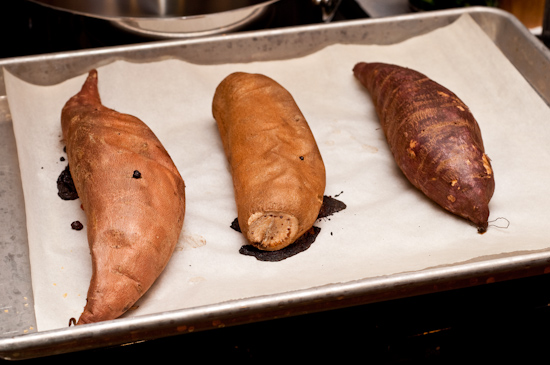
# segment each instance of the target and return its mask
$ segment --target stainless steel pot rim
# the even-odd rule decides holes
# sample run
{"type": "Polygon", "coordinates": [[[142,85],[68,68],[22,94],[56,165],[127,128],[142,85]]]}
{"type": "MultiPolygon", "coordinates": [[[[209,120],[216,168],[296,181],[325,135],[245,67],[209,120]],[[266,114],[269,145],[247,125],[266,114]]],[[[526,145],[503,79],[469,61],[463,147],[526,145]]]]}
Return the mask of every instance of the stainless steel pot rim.
{"type": "Polygon", "coordinates": [[[260,17],[266,12],[267,8],[263,7],[252,7],[233,11],[222,18],[213,19],[215,16],[196,16],[185,18],[185,20],[175,19],[158,19],[153,20],[145,19],[125,19],[117,21],[112,21],[112,24],[128,32],[153,38],[186,38],[207,36],[235,31],[249,24],[260,17]]]}
{"type": "MultiPolygon", "coordinates": [[[[27,0],[57,10],[74,14],[108,21],[124,31],[151,38],[163,39],[199,37],[230,32],[241,29],[265,14],[271,5],[280,0],[249,0],[201,1],[175,0],[81,0],[77,1],[67,0],[27,0]]],[[[302,0],[309,1],[321,8],[323,22],[330,22],[342,0],[302,0]]]]}
{"type": "MultiPolygon", "coordinates": [[[[118,7],[112,4],[122,4],[129,5],[129,3],[145,6],[154,2],[143,0],[120,0],[115,3],[108,0],[79,1],[61,0],[29,0],[31,1],[58,10],[84,16],[106,20],[124,31],[151,38],[162,39],[199,37],[230,32],[240,29],[262,16],[272,4],[280,0],[244,0],[215,2],[218,4],[226,4],[216,9],[227,9],[220,12],[208,12],[215,7],[201,7],[205,12],[197,11],[197,7],[187,15],[174,16],[175,13],[185,14],[185,9],[165,11],[173,15],[158,16],[163,11],[157,11],[163,1],[159,0],[155,2],[158,6],[154,9],[146,10],[121,11],[121,13],[134,14],[141,14],[145,16],[115,16],[116,10],[121,8],[125,10],[125,6],[118,7]]],[[[170,3],[186,3],[185,0],[174,0],[170,3]]],[[[201,1],[192,4],[208,4],[201,1]]]]}
{"type": "MultiPolygon", "coordinates": [[[[123,21],[127,22],[145,20],[145,19],[154,20],[170,21],[190,19],[199,17],[216,16],[236,11],[241,11],[246,8],[251,9],[265,7],[280,0],[241,0],[216,2],[217,6],[199,6],[191,7],[183,5],[178,7],[176,3],[180,3],[185,4],[190,2],[183,0],[159,0],[155,1],[139,0],[119,0],[115,2],[111,0],[74,1],[68,0],[27,0],[35,3],[54,9],[79,15],[111,21],[123,21]]],[[[209,4],[208,0],[207,1],[193,2],[195,4],[209,4]]]]}

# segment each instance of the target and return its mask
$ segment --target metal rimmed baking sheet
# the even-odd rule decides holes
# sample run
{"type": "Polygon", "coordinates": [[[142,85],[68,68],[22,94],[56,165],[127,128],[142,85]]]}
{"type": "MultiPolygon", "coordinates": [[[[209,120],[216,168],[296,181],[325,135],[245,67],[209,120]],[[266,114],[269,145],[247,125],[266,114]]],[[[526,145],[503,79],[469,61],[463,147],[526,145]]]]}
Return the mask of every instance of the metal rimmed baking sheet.
{"type": "MultiPolygon", "coordinates": [[[[20,78],[36,84],[51,85],[83,73],[92,66],[97,67],[121,59],[137,62],[156,61],[167,58],[177,58],[200,64],[219,64],[260,60],[281,60],[306,55],[335,43],[364,44],[392,44],[449,24],[466,12],[479,24],[489,37],[539,93],[544,101],[549,102],[544,81],[548,64],[548,52],[512,18],[501,12],[484,9],[471,9],[467,11],[449,11],[374,20],[332,24],[328,26],[312,26],[242,34],[191,41],[161,42],[141,45],[4,60],[1,65],[20,78]]],[[[451,266],[438,267],[415,272],[374,278],[341,284],[330,284],[316,288],[209,305],[202,307],[173,311],[136,318],[128,318],[81,328],[73,328],[27,334],[10,335],[0,343],[5,358],[22,358],[126,342],[201,329],[216,328],[216,323],[235,324],[267,318],[350,305],[497,280],[544,272],[549,257],[545,249],[538,252],[520,252],[504,256],[488,257],[451,266]]],[[[25,236],[18,233],[19,244],[25,246],[25,236]]],[[[9,129],[9,112],[5,126],[9,129]]]]}

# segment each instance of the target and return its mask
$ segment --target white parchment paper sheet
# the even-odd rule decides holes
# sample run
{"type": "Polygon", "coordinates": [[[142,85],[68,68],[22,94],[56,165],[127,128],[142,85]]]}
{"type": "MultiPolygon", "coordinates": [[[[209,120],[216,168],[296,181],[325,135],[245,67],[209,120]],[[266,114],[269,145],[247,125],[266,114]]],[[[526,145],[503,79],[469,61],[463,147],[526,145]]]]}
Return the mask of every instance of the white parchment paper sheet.
{"type": "MultiPolygon", "coordinates": [[[[182,235],[170,263],[154,286],[126,316],[133,316],[210,304],[230,300],[290,291],[462,262],[484,256],[549,248],[550,226],[545,224],[550,197],[546,192],[547,176],[549,170],[550,110],[471,18],[466,15],[451,25],[402,43],[388,46],[334,45],[305,57],[281,61],[209,66],[190,64],[176,59],[135,65],[121,60],[98,68],[100,94],[106,106],[138,117],[148,124],[169,151],[186,183],[187,209],[182,235]],[[305,252],[281,262],[262,262],[237,252],[246,241],[229,226],[236,216],[231,178],[211,110],[211,103],[215,88],[232,71],[258,72],[272,77],[292,93],[310,125],[325,161],[327,173],[326,195],[337,196],[348,206],[345,210],[317,223],[321,230],[316,242],[305,252]],[[382,61],[414,68],[451,89],[469,105],[480,125],[488,154],[492,160],[496,182],[496,191],[490,206],[492,220],[504,216],[511,224],[506,228],[491,226],[486,234],[480,236],[472,225],[445,212],[414,189],[397,168],[390,154],[369,96],[352,74],[352,67],[359,61],[382,61]]],[[[6,84],[13,121],[23,182],[38,330],[43,331],[67,326],[69,318],[79,316],[85,303],[91,268],[86,230],[73,231],[69,225],[76,220],[86,223],[78,201],[63,201],[57,196],[56,179],[66,165],[61,138],[60,113],[65,102],[80,89],[86,74],[48,87],[27,84],[6,72],[6,84]]]]}

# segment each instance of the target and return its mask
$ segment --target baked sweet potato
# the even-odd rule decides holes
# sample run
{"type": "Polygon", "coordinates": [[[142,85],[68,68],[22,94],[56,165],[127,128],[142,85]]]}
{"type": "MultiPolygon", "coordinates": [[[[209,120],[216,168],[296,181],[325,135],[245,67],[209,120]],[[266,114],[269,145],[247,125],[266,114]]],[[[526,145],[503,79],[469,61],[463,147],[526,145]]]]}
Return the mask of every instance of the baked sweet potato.
{"type": "Polygon", "coordinates": [[[236,72],[226,77],[217,87],[213,100],[212,109],[231,170],[240,229],[250,244],[262,250],[272,251],[281,249],[289,245],[311,228],[317,217],[322,204],[325,185],[325,167],[316,142],[307,122],[290,93],[275,81],[265,75],[236,72]]]}
{"type": "Polygon", "coordinates": [[[474,223],[481,234],[488,228],[489,205],[495,186],[493,171],[489,159],[485,152],[481,132],[477,122],[467,106],[451,91],[417,71],[391,64],[359,62],[353,69],[354,75],[369,91],[391,151],[399,167],[410,182],[427,196],[447,210],[474,223]]]}
{"type": "Polygon", "coordinates": [[[129,309],[151,286],[164,269],[173,252],[183,225],[185,210],[185,189],[184,182],[167,151],[148,126],[136,117],[118,112],[102,105],[98,91],[96,70],[91,70],[80,92],[68,100],[62,110],[61,121],[63,137],[66,147],[70,171],[86,217],[88,242],[90,247],[92,260],[92,275],[87,295],[87,302],[77,324],[91,323],[117,318],[129,309]]]}

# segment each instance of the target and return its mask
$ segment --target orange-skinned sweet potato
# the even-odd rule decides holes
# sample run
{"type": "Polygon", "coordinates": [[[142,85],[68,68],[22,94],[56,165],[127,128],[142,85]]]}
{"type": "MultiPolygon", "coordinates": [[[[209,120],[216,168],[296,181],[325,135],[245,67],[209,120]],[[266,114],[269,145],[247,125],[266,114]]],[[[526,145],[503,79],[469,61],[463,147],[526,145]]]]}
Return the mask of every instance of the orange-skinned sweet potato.
{"type": "Polygon", "coordinates": [[[480,129],[477,122],[467,106],[451,91],[420,73],[411,69],[384,63],[369,63],[359,62],[353,70],[354,75],[366,88],[370,93],[391,151],[399,167],[410,182],[427,196],[447,210],[474,223],[481,234],[488,228],[489,202],[493,194],[495,186],[493,171],[488,157],[485,152],[480,129]]]}
{"type": "Polygon", "coordinates": [[[182,228],[185,211],[185,189],[184,182],[170,156],[150,128],[136,117],[115,111],[102,105],[97,86],[97,70],[91,70],[80,92],[68,100],[63,108],[61,117],[62,131],[68,157],[69,168],[86,216],[87,236],[92,258],[92,275],[87,295],[87,302],[77,324],[91,323],[117,318],[128,310],[151,286],[164,269],[173,252],[182,228]]]}
{"type": "Polygon", "coordinates": [[[311,228],[317,217],[322,204],[325,185],[325,167],[316,142],[307,122],[292,96],[284,87],[265,75],[237,72],[229,75],[218,85],[213,99],[212,110],[216,121],[227,158],[231,168],[240,229],[250,244],[262,250],[269,251],[279,250],[289,245],[311,228]]]}

